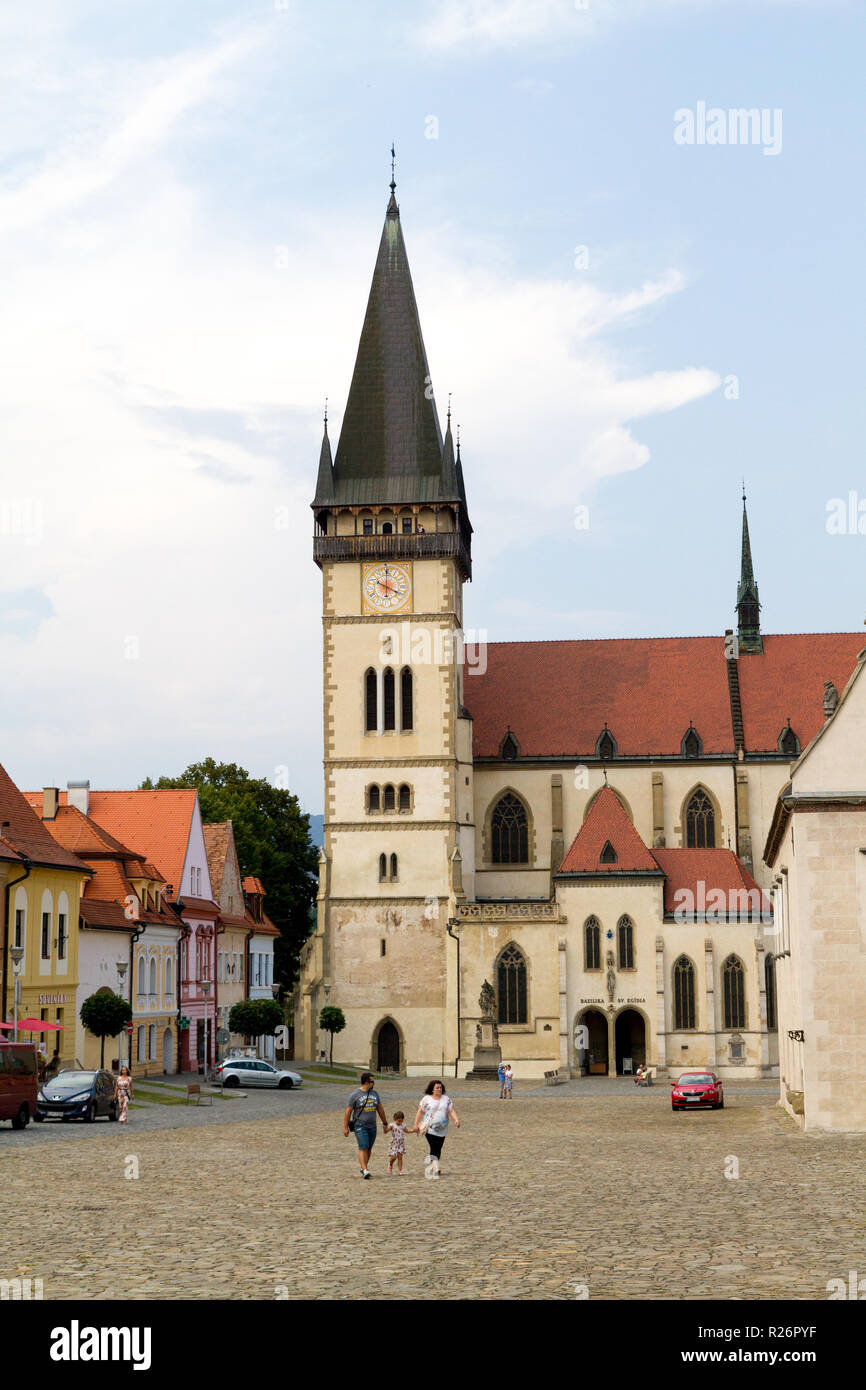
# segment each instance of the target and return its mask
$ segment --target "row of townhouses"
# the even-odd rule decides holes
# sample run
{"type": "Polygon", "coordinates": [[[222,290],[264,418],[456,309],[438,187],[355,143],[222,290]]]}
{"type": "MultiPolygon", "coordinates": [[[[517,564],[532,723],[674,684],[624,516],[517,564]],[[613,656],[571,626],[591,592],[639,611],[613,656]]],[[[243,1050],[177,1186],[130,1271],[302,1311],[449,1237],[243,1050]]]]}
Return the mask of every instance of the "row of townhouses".
{"type": "MultiPolygon", "coordinates": [[[[101,991],[124,995],[134,1011],[130,1032],[118,1039],[106,1039],[105,1065],[129,1064],[134,1076],[194,1071],[210,1065],[246,1040],[228,1032],[231,1007],[244,998],[274,998],[274,942],[279,933],[264,912],[265,891],[259,879],[241,876],[231,822],[203,825],[196,789],[94,791],[88,782],[69,782],[66,792],[54,787],[22,794],[0,766],[0,888],[5,902],[4,935],[0,958],[3,1020],[14,1021],[14,976],[19,978],[17,1018],[54,1026],[42,1035],[50,1058],[60,1067],[100,1065],[101,1041],[85,1030],[79,1016],[82,1000],[101,991]]],[[[259,1052],[273,1060],[274,1038],[263,1038],[259,1052]]]]}

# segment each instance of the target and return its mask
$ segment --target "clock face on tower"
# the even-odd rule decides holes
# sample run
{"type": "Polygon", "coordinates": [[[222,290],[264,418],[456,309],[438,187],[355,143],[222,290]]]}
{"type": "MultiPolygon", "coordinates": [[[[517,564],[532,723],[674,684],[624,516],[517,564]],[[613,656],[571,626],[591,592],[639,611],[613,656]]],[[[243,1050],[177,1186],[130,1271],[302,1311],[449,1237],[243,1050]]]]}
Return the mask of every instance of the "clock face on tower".
{"type": "Polygon", "coordinates": [[[364,614],[397,614],[411,612],[412,602],[412,572],[411,563],[374,562],[364,563],[362,571],[362,610],[364,614]]]}

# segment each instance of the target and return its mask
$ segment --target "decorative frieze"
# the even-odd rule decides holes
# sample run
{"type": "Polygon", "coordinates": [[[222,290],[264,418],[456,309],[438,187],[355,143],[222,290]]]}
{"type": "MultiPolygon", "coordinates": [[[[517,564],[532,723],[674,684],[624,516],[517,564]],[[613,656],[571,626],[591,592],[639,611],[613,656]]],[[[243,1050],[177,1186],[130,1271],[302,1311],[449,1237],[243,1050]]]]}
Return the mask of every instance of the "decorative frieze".
{"type": "Polygon", "coordinates": [[[538,902],[526,902],[514,901],[502,903],[475,903],[456,906],[456,913],[458,920],[471,920],[487,922],[510,920],[560,920],[558,904],[554,901],[538,902]]]}

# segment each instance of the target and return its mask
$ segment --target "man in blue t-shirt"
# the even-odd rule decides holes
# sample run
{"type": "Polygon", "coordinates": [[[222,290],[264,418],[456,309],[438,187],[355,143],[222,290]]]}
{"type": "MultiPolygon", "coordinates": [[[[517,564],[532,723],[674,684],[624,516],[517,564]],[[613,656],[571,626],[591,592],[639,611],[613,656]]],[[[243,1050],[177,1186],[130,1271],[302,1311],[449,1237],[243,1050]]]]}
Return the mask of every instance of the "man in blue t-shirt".
{"type": "Polygon", "coordinates": [[[377,1132],[376,1117],[380,1115],[386,1134],[390,1128],[378,1093],[374,1088],[374,1079],[372,1073],[366,1072],[361,1075],[359,1087],[352,1091],[348,1099],[344,1117],[344,1137],[348,1137],[351,1126],[354,1131],[358,1146],[361,1177],[368,1180],[371,1176],[368,1167],[371,1151],[375,1141],[377,1132]]]}
{"type": "Polygon", "coordinates": [[[500,1088],[500,1093],[499,1098],[504,1098],[505,1094],[505,1065],[503,1061],[500,1061],[498,1068],[498,1077],[500,1088]]]}

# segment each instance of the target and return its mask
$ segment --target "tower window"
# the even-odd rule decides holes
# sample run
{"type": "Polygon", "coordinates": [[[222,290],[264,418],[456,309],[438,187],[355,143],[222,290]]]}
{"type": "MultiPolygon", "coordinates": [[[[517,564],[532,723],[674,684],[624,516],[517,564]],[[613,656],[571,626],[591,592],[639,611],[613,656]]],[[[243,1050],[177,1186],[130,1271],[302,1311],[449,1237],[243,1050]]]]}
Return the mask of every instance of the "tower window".
{"type": "Polygon", "coordinates": [[[593,916],[587,920],[584,928],[585,970],[600,970],[600,924],[597,918],[593,916]]]}
{"type": "Polygon", "coordinates": [[[491,820],[491,846],[493,863],[528,863],[529,858],[528,845],[528,819],[525,807],[519,799],[511,793],[506,793],[499,801],[494,809],[491,820]]]}
{"type": "Polygon", "coordinates": [[[398,878],[398,858],[396,854],[391,854],[390,859],[390,877],[391,881],[396,881],[398,878]]]}
{"type": "Polygon", "coordinates": [[[704,789],[699,787],[694,792],[690,798],[686,810],[686,844],[688,848],[715,848],[715,816],[713,807],[709,797],[704,789]]]}
{"type": "Polygon", "coordinates": [[[399,790],[399,800],[398,804],[400,812],[409,812],[411,809],[411,791],[409,785],[403,784],[399,790]]]}
{"type": "Polygon", "coordinates": [[[384,787],[383,796],[383,810],[386,812],[393,812],[395,809],[395,790],[393,786],[389,784],[384,787]]]}
{"type": "Polygon", "coordinates": [[[517,946],[512,943],[504,949],[499,959],[497,971],[497,1005],[498,1023],[503,1024],[525,1024],[527,1020],[527,972],[525,958],[517,946]]]}
{"type": "Polygon", "coordinates": [[[413,677],[410,668],[404,667],[401,673],[401,722],[403,731],[412,731],[413,727],[413,677]]]}
{"type": "Polygon", "coordinates": [[[605,864],[614,864],[618,862],[618,855],[608,839],[602,849],[600,856],[600,863],[605,864]]]}
{"type": "Polygon", "coordinates": [[[379,857],[379,877],[380,881],[385,881],[387,878],[387,861],[386,856],[383,852],[379,857]]]}
{"type": "Polygon", "coordinates": [[[389,667],[385,669],[383,680],[383,696],[384,730],[389,731],[395,730],[395,679],[393,670],[389,667]]]}
{"type": "Polygon", "coordinates": [[[368,797],[367,810],[373,812],[378,812],[380,809],[380,790],[378,785],[371,785],[368,789],[368,797]]]}
{"type": "Polygon", "coordinates": [[[376,670],[369,668],[365,676],[365,726],[367,732],[376,732],[378,725],[378,699],[376,670]]]}

